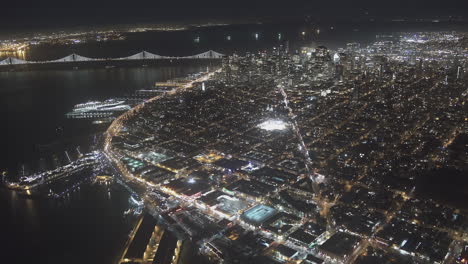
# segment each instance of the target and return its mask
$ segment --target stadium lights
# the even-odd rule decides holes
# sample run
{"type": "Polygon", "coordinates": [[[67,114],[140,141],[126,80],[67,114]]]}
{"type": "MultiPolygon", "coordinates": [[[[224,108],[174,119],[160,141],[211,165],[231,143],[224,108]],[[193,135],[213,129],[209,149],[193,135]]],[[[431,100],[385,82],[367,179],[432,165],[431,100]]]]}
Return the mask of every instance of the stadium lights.
{"type": "Polygon", "coordinates": [[[260,128],[269,131],[280,130],[284,130],[287,128],[288,124],[285,122],[281,120],[267,120],[257,126],[260,127],[260,128]]]}

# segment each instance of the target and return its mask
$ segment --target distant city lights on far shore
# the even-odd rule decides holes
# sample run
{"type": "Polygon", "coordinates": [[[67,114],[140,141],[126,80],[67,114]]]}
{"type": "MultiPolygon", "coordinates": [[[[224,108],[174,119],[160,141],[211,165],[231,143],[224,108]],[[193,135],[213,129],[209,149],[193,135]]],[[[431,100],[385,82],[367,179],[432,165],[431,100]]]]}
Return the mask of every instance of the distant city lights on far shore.
{"type": "Polygon", "coordinates": [[[279,130],[283,130],[287,129],[288,125],[287,123],[281,120],[267,120],[257,126],[260,128],[269,131],[279,130]]]}

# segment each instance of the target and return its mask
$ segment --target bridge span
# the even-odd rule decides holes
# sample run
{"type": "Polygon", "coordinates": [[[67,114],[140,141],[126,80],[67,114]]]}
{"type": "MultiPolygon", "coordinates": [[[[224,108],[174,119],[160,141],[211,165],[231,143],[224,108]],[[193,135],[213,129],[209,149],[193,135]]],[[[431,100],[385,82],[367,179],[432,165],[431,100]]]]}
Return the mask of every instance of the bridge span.
{"type": "Polygon", "coordinates": [[[80,65],[103,64],[107,65],[120,64],[127,62],[142,62],[145,64],[158,61],[174,62],[172,61],[198,60],[211,61],[220,59],[225,55],[212,50],[210,50],[202,53],[189,56],[164,56],[144,51],[138,53],[127,57],[113,58],[92,58],[79,55],[74,53],[60,59],[44,61],[30,61],[18,59],[19,58],[9,57],[0,61],[0,70],[10,68],[18,68],[30,66],[39,66],[54,65],[58,66],[71,64],[74,65],[80,65]]]}

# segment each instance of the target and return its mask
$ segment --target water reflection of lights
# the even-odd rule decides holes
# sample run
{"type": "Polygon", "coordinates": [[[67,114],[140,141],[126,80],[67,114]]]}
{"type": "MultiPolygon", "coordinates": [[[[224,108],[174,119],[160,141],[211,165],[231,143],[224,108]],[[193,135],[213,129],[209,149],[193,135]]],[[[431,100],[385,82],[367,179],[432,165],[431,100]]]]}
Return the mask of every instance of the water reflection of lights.
{"type": "Polygon", "coordinates": [[[14,57],[15,58],[25,60],[26,58],[27,50],[23,49],[19,49],[21,50],[11,51],[0,51],[0,58],[14,57]]]}

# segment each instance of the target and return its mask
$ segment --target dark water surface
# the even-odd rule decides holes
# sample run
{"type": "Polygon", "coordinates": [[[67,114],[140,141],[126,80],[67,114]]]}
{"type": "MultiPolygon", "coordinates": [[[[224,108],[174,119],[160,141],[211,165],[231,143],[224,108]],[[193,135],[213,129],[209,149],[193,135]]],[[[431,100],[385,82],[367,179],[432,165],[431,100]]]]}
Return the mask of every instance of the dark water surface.
{"type": "Polygon", "coordinates": [[[15,192],[4,189],[0,189],[0,205],[1,215],[0,220],[2,232],[0,237],[1,251],[1,263],[27,263],[62,264],[94,263],[99,264],[112,263],[126,239],[132,223],[123,217],[123,213],[128,207],[128,191],[117,185],[113,186],[108,190],[103,186],[82,185],[79,189],[65,199],[58,200],[34,199],[27,199],[19,196],[15,192]]]}

